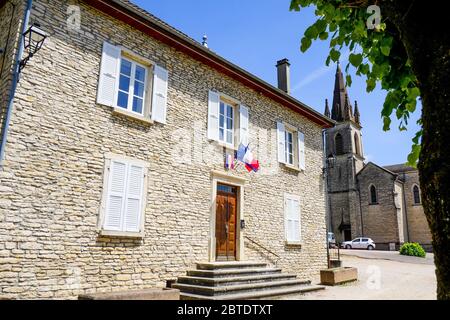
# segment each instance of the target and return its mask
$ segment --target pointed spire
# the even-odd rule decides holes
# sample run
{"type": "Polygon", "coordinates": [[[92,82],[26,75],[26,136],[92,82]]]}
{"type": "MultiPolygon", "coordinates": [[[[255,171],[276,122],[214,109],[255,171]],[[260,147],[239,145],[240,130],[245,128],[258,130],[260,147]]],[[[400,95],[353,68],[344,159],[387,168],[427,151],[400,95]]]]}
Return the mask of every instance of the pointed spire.
{"type": "Polygon", "coordinates": [[[332,115],[332,119],[336,121],[342,121],[344,118],[345,96],[347,92],[345,85],[344,77],[340,67],[339,61],[337,65],[335,77],[335,81],[333,98],[332,109],[331,111],[332,115]]]}
{"type": "Polygon", "coordinates": [[[344,113],[344,120],[347,121],[352,120],[352,115],[351,106],[348,99],[348,95],[346,93],[345,95],[344,113]]]}
{"type": "Polygon", "coordinates": [[[362,124],[360,122],[360,115],[357,102],[355,99],[355,106],[354,117],[355,121],[358,125],[362,124]]]}
{"type": "Polygon", "coordinates": [[[331,117],[331,115],[328,103],[328,99],[325,99],[325,108],[324,115],[329,118],[331,117]]]}

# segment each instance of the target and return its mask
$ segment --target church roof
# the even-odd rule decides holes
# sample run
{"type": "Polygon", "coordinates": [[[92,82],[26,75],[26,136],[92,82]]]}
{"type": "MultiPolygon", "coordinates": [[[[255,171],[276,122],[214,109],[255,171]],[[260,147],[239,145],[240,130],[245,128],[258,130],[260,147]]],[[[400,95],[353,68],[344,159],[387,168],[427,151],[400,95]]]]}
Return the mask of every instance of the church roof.
{"type": "Polygon", "coordinates": [[[380,166],[372,162],[368,162],[357,174],[358,175],[360,175],[367,167],[372,166],[376,168],[386,172],[394,176],[399,176],[396,173],[390,170],[385,167],[380,166]]]}
{"type": "Polygon", "coordinates": [[[392,165],[384,166],[384,168],[392,172],[396,173],[400,173],[412,171],[417,171],[417,169],[413,167],[409,166],[405,164],[394,164],[396,165],[392,165]]]}

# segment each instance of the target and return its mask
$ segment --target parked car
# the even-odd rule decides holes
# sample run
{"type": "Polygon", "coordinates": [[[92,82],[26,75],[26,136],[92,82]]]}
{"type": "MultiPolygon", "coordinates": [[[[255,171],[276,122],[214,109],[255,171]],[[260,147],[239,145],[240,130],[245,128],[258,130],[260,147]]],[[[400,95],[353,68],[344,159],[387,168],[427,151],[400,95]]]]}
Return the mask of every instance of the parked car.
{"type": "Polygon", "coordinates": [[[376,246],[374,242],[371,238],[359,237],[361,238],[356,238],[351,241],[346,241],[341,244],[341,247],[347,249],[363,249],[372,250],[376,248],[376,246]]]}
{"type": "Polygon", "coordinates": [[[336,241],[335,236],[333,232],[328,232],[328,237],[327,235],[328,243],[329,248],[335,248],[336,246],[336,241]]]}

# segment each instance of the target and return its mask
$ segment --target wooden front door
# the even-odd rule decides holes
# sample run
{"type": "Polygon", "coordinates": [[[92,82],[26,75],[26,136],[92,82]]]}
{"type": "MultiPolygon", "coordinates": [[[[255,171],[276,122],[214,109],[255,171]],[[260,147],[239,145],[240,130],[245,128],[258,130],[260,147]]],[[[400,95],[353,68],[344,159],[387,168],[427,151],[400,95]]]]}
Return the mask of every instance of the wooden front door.
{"type": "Polygon", "coordinates": [[[217,184],[216,207],[216,225],[215,229],[216,243],[216,260],[221,261],[236,260],[236,232],[237,210],[237,187],[221,184],[217,184]]]}

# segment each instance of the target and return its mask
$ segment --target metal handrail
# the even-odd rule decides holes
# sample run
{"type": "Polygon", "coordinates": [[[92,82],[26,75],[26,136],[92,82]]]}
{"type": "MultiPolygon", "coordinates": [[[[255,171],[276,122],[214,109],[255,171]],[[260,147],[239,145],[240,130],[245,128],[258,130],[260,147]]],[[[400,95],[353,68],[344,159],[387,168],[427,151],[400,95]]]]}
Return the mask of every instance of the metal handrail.
{"type": "Polygon", "coordinates": [[[275,260],[275,264],[276,266],[278,262],[281,258],[281,256],[272,251],[268,249],[264,246],[254,240],[248,236],[246,235],[243,236],[248,239],[251,242],[261,248],[273,255],[277,257],[277,259],[275,260]]]}

